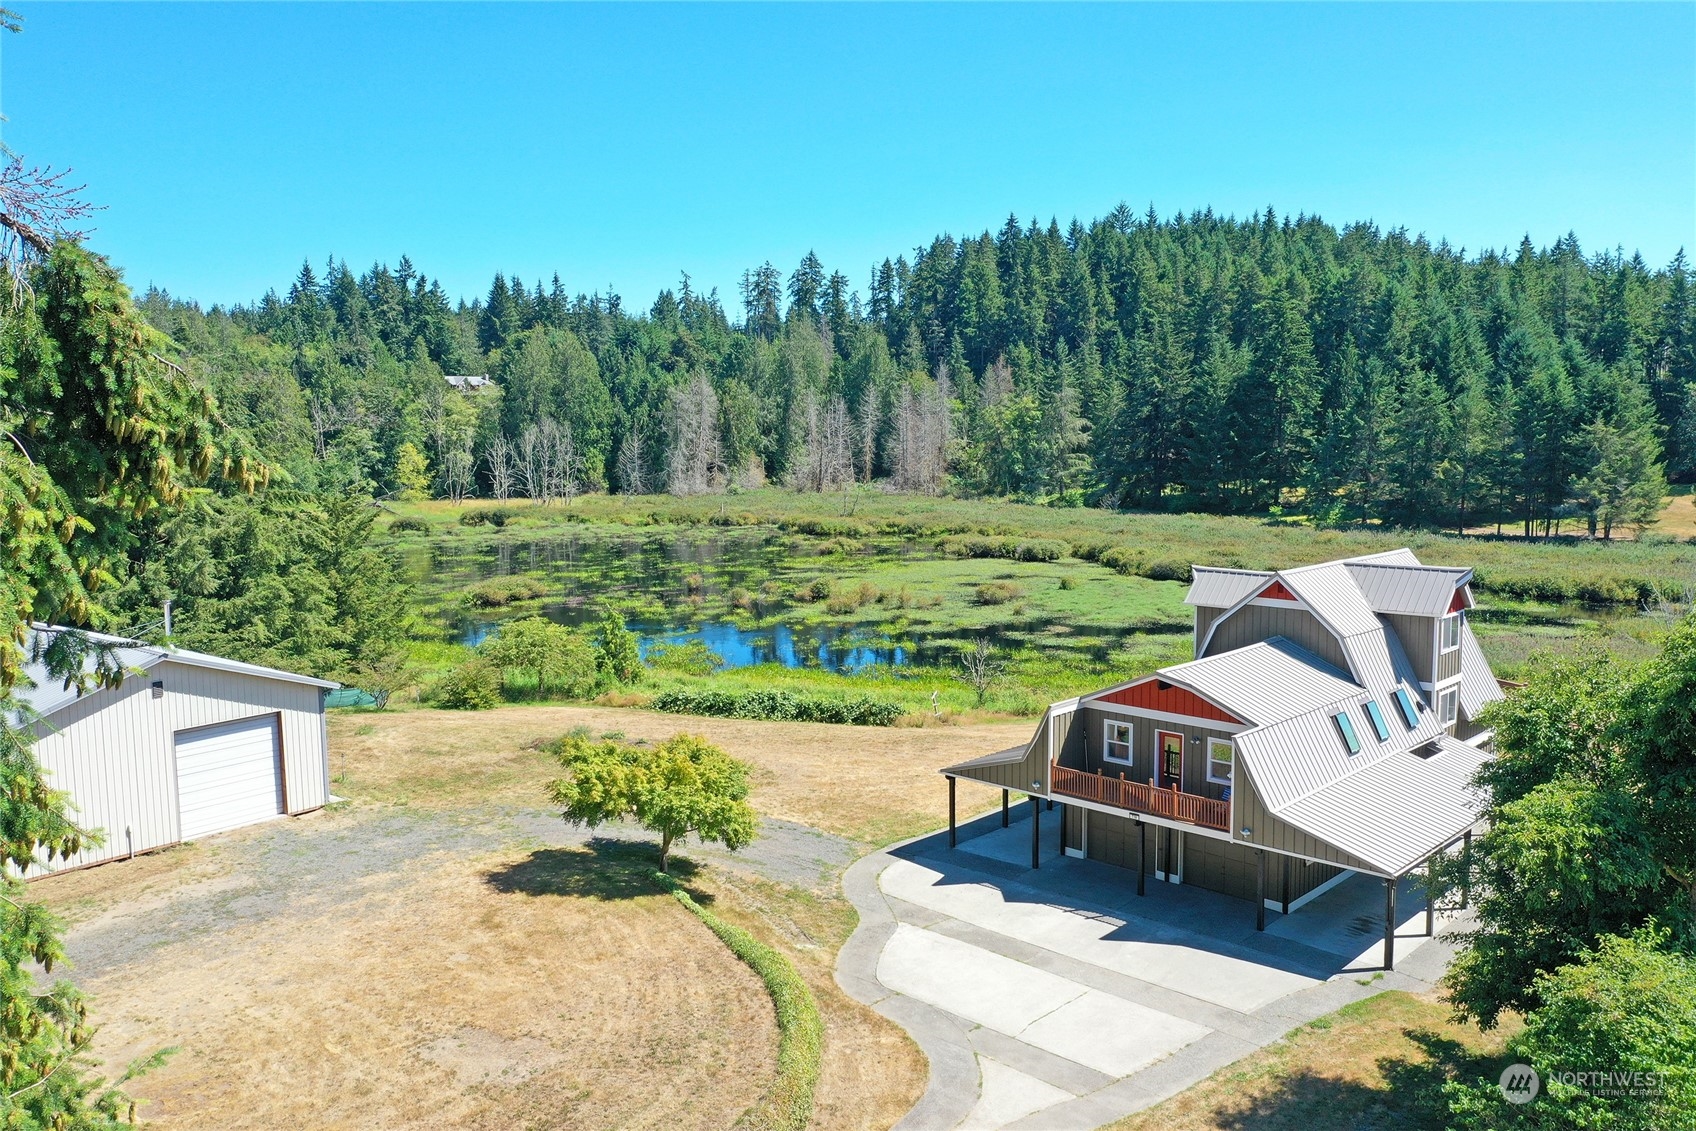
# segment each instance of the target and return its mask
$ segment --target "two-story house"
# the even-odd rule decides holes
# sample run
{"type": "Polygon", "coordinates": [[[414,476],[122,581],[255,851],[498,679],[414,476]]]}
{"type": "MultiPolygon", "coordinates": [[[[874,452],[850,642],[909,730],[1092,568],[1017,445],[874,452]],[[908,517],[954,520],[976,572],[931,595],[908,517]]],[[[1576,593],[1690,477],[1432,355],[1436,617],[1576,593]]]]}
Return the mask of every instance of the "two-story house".
{"type": "MultiPolygon", "coordinates": [[[[1267,907],[1288,912],[1354,871],[1386,880],[1386,918],[1393,918],[1395,881],[1470,835],[1482,804],[1469,782],[1489,754],[1490,734],[1476,722],[1483,706],[1503,695],[1468,624],[1471,570],[1423,565],[1406,549],[1274,572],[1196,567],[1187,600],[1195,615],[1194,660],[1049,707],[1030,744],[945,768],[953,798],[953,778],[978,780],[1063,806],[1055,832],[1067,854],[1136,869],[1140,891],[1149,876],[1255,900],[1261,929],[1267,907]]],[[[1033,822],[1033,867],[1039,827],[1033,822]]]]}

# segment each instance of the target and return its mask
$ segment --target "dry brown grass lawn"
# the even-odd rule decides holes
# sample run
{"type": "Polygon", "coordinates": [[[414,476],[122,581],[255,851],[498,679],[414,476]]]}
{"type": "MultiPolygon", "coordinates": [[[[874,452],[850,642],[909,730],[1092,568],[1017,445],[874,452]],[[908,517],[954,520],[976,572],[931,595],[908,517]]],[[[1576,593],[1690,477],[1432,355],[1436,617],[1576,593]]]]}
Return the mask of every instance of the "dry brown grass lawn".
{"type": "Polygon", "coordinates": [[[1446,1126],[1439,1095],[1442,1082],[1458,1072],[1483,1071],[1517,1025],[1510,1017],[1491,1033],[1451,1021],[1447,1007],[1433,997],[1392,991],[1358,1002],[1300,1028],[1279,1041],[1227,1067],[1163,1103],[1113,1124],[1107,1131],[1354,1131],[1365,1126],[1439,1130],[1446,1126]]]}
{"type": "MultiPolygon", "coordinates": [[[[586,850],[556,852],[543,879],[522,850],[467,860],[445,852],[417,860],[403,884],[372,883],[370,893],[331,914],[277,915],[243,925],[216,924],[86,983],[102,1026],[98,1046],[109,1069],[169,1042],[181,1047],[167,1066],[132,1085],[145,1117],[165,1128],[384,1128],[726,1127],[760,1092],[774,1072],[776,1035],[771,1006],[757,978],[676,902],[644,885],[647,862],[597,860],[586,850]]],[[[150,892],[131,902],[109,878],[127,870],[117,864],[37,884],[35,892],[78,903],[85,928],[111,927],[160,913],[161,877],[132,872],[150,892]]],[[[184,852],[184,881],[201,885],[241,879],[219,875],[204,853],[184,852]]],[[[307,820],[358,820],[349,813],[307,820]]],[[[170,853],[147,863],[155,871],[170,853]]]]}
{"type": "MultiPolygon", "coordinates": [[[[532,806],[541,804],[543,784],[557,773],[552,761],[535,748],[577,727],[658,742],[682,730],[702,735],[755,767],[751,803],[764,816],[790,820],[877,846],[936,828],[947,819],[947,788],[939,767],[1027,741],[1035,726],[1024,722],[910,729],[700,718],[621,708],[513,705],[476,713],[423,709],[336,715],[331,722],[332,769],[339,791],[355,798],[429,805],[455,805],[474,798],[532,806]]],[[[961,781],[959,801],[961,817],[999,802],[999,791],[961,781]]]]}
{"type": "MultiPolygon", "coordinates": [[[[759,812],[876,844],[934,827],[946,818],[946,790],[938,766],[1025,740],[1029,725],[888,729],[701,719],[611,708],[515,707],[471,714],[420,710],[338,715],[331,720],[333,771],[345,808],[40,882],[31,888],[89,937],[165,929],[170,941],[104,965],[81,981],[94,997],[106,1070],[168,1043],[182,1048],[167,1066],[132,1087],[160,1128],[390,1127],[399,1128],[728,1128],[774,1077],[776,1033],[771,1006],[759,981],[701,923],[647,881],[652,854],[643,849],[510,847],[470,854],[440,850],[361,873],[326,907],[308,874],[282,899],[254,878],[298,850],[303,871],[324,868],[330,833],[374,845],[384,814],[407,814],[452,828],[493,807],[542,808],[541,786],[556,769],[536,745],[577,726],[653,741],[683,730],[701,733],[756,766],[753,801],[759,812]],[[256,914],[224,916],[219,900],[275,903],[256,914]],[[284,846],[282,857],[256,851],[266,838],[284,846]]],[[[919,1098],[927,1078],[923,1056],[899,1028],[842,994],[833,981],[834,959],[856,916],[838,891],[810,891],[709,867],[686,879],[718,912],[786,952],[817,995],[826,1026],[814,1129],[864,1131],[889,1126],[919,1098]]],[[[993,804],[995,791],[962,789],[962,814],[993,804]]]]}

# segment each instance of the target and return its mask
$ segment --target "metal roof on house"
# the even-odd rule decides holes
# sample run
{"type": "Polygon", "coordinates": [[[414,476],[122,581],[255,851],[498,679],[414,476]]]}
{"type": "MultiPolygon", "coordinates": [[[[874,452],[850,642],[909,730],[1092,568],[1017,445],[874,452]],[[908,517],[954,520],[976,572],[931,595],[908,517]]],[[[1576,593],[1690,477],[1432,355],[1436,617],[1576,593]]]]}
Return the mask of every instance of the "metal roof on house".
{"type": "Polygon", "coordinates": [[[335,682],[264,666],[246,663],[195,651],[142,642],[95,632],[42,625],[32,626],[26,644],[26,662],[23,668],[25,678],[13,690],[13,697],[36,716],[44,718],[76,701],[82,695],[75,686],[65,687],[63,679],[51,676],[42,662],[27,660],[34,647],[36,637],[44,633],[75,631],[93,641],[114,647],[113,658],[128,673],[149,671],[158,664],[169,661],[216,670],[332,689],[342,686],[335,682]]]}
{"type": "Polygon", "coordinates": [[[1380,613],[1438,617],[1447,614],[1456,588],[1470,581],[1472,571],[1466,568],[1429,566],[1382,562],[1350,561],[1344,566],[1372,609],[1380,613]]]}
{"type": "Polygon", "coordinates": [[[1461,660],[1462,677],[1459,689],[1459,702],[1468,719],[1476,719],[1479,712],[1487,704],[1505,697],[1500,685],[1495,679],[1469,624],[1463,619],[1461,638],[1462,655],[1461,660]]]}
{"type": "Polygon", "coordinates": [[[1427,758],[1409,749],[1379,760],[1275,811],[1280,818],[1366,862],[1382,874],[1400,875],[1476,823],[1482,814],[1484,799],[1471,783],[1478,770],[1490,757],[1489,753],[1443,734],[1436,740],[1439,753],[1427,758]]]}
{"type": "Polygon", "coordinates": [[[1160,670],[1157,675],[1177,685],[1184,686],[1245,721],[1259,726],[1276,722],[1362,692],[1343,672],[1308,650],[1284,638],[1274,638],[1160,670]]]}
{"type": "Polygon", "coordinates": [[[1262,588],[1274,575],[1268,572],[1198,566],[1192,566],[1192,586],[1186,595],[1185,603],[1195,606],[1229,608],[1262,588]]]}
{"type": "Polygon", "coordinates": [[[1029,751],[1029,743],[1020,745],[943,768],[940,772],[946,775],[960,771],[1004,765],[1015,764],[1023,760],[1029,751]]]}

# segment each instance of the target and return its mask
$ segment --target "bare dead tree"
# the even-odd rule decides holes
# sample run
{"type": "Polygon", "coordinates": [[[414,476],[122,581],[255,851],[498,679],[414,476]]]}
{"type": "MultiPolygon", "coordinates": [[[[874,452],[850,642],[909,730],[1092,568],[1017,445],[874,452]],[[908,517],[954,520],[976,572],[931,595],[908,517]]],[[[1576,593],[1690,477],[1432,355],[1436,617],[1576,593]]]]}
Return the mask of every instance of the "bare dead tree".
{"type": "Polygon", "coordinates": [[[860,465],[860,478],[868,483],[872,480],[878,434],[882,420],[881,405],[875,390],[868,387],[863,393],[855,415],[855,442],[860,465]]]}
{"type": "Polygon", "coordinates": [[[960,678],[974,689],[976,697],[976,705],[981,708],[985,702],[988,692],[1002,672],[1004,665],[996,656],[988,638],[980,636],[976,638],[972,647],[962,652],[959,660],[962,671],[960,678]]]}
{"type": "Polygon", "coordinates": [[[951,438],[951,416],[950,393],[945,372],[939,372],[936,380],[916,394],[910,386],[904,387],[897,408],[895,423],[894,486],[899,490],[934,494],[940,492],[946,483],[948,449],[951,438]]]}
{"type": "Polygon", "coordinates": [[[668,416],[667,488],[673,495],[692,495],[716,490],[722,485],[723,473],[722,448],[719,431],[719,403],[710,381],[704,373],[697,372],[687,386],[673,393],[668,416]]]}
{"type": "Polygon", "coordinates": [[[68,184],[69,170],[54,172],[50,167],[26,166],[20,157],[4,151],[4,163],[0,165],[0,266],[8,273],[15,302],[22,297],[28,265],[48,258],[57,239],[82,240],[89,233],[77,223],[98,209],[79,197],[85,186],[68,184]]]}
{"type": "Polygon", "coordinates": [[[1010,366],[1004,354],[1000,355],[985,371],[982,384],[981,401],[984,407],[991,407],[1010,397],[1014,390],[1010,366]]]}
{"type": "Polygon", "coordinates": [[[646,494],[648,486],[646,462],[645,423],[640,417],[633,417],[619,448],[616,464],[617,475],[620,487],[624,494],[637,495],[646,494]]]}
{"type": "Polygon", "coordinates": [[[473,491],[476,463],[471,434],[465,433],[448,450],[441,464],[441,475],[446,495],[456,505],[462,502],[473,491]]]}
{"type": "Polygon", "coordinates": [[[489,475],[491,493],[495,499],[503,501],[511,497],[518,476],[517,459],[513,444],[503,434],[496,437],[485,454],[485,462],[489,475]]]}
{"type": "Polygon", "coordinates": [[[547,486],[546,448],[536,424],[532,422],[520,435],[517,445],[517,475],[527,497],[537,504],[545,503],[547,486]]]}
{"type": "Polygon", "coordinates": [[[854,429],[846,404],[841,397],[834,397],[823,407],[810,392],[797,402],[796,410],[802,441],[801,453],[789,473],[789,484],[797,490],[823,492],[850,487],[854,480],[854,429]]]}

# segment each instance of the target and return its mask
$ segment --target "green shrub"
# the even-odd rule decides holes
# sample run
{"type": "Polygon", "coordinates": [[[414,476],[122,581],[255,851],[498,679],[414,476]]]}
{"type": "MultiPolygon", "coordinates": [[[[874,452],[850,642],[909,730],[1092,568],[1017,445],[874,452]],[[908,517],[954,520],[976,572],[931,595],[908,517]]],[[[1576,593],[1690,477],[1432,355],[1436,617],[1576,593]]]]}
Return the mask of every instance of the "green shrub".
{"type": "Polygon", "coordinates": [[[425,694],[426,701],[438,707],[466,710],[488,709],[498,705],[501,699],[500,674],[494,667],[481,659],[474,659],[455,668],[437,680],[425,694]]]}
{"type": "Polygon", "coordinates": [[[709,927],[734,955],[760,976],[773,1003],[779,1034],[777,1077],[756,1103],[744,1112],[735,1125],[738,1129],[770,1129],[774,1131],[804,1131],[812,1119],[816,1087],[822,1064],[823,1023],[816,1000],[797,970],[785,956],[741,928],[727,923],[692,898],[668,876],[656,874],[656,880],[669,889],[680,903],[709,927]]]}
{"type": "Polygon", "coordinates": [[[597,666],[603,677],[624,684],[634,684],[641,680],[644,669],[637,635],[626,626],[622,617],[610,609],[603,613],[594,643],[597,666]]]}
{"type": "Polygon", "coordinates": [[[1063,590],[1075,590],[1077,583],[1077,579],[1069,575],[1061,578],[1059,582],[1059,588],[1063,590]]]}
{"type": "Polygon", "coordinates": [[[647,661],[648,667],[698,676],[711,675],[725,665],[724,659],[701,640],[696,639],[683,643],[658,641],[649,647],[647,661]]]}
{"type": "Polygon", "coordinates": [[[1002,581],[994,581],[979,585],[975,591],[975,599],[978,604],[987,606],[1002,605],[1015,600],[1023,595],[1022,588],[1010,582],[1002,581]]]}
{"type": "Polygon", "coordinates": [[[507,524],[518,513],[514,508],[494,506],[468,508],[460,514],[458,521],[460,525],[469,527],[487,524],[499,528],[507,524]]]}
{"type": "Polygon", "coordinates": [[[430,524],[425,518],[414,516],[399,516],[392,520],[386,529],[392,534],[409,533],[427,533],[430,529],[430,524]]]}
{"type": "Polygon", "coordinates": [[[794,596],[798,600],[806,602],[824,600],[830,597],[832,592],[832,586],[829,580],[821,578],[796,588],[794,596]]]}
{"type": "Polygon", "coordinates": [[[548,593],[548,587],[542,581],[521,575],[510,575],[486,579],[471,586],[467,591],[466,597],[473,606],[484,608],[499,608],[514,602],[542,597],[548,593]]]}
{"type": "Polygon", "coordinates": [[[1191,566],[1187,563],[1169,560],[1161,560],[1151,563],[1141,575],[1155,581],[1179,581],[1187,584],[1192,581],[1191,566]]]}
{"type": "Polygon", "coordinates": [[[905,712],[898,704],[866,696],[843,698],[808,695],[782,690],[753,690],[737,692],[712,689],[674,689],[657,695],[650,705],[651,709],[672,713],[779,721],[821,722],[853,725],[890,726],[905,712]]]}
{"type": "Polygon", "coordinates": [[[1004,535],[967,534],[947,536],[940,540],[938,547],[945,556],[959,558],[991,558],[1024,561],[1054,561],[1066,555],[1070,549],[1068,543],[1053,539],[1025,539],[1004,535]]]}
{"type": "Polygon", "coordinates": [[[505,623],[498,634],[487,639],[479,646],[478,652],[500,675],[503,689],[513,688],[512,673],[517,672],[533,679],[536,693],[545,696],[551,691],[568,698],[580,698],[593,693],[599,681],[600,672],[595,649],[581,632],[552,623],[541,617],[530,617],[505,623]]]}

